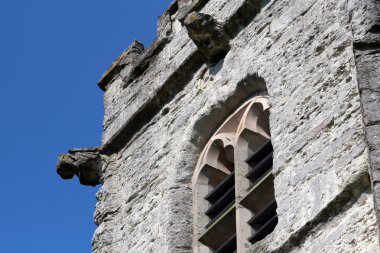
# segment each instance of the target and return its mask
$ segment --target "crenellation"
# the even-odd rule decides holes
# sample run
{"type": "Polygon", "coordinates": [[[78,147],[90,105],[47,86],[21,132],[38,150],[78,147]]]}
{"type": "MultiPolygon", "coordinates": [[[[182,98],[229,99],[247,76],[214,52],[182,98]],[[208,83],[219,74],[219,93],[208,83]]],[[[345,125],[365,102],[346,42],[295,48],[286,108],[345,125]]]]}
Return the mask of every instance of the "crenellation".
{"type": "Polygon", "coordinates": [[[144,47],[142,43],[136,40],[131,43],[131,44],[111,65],[99,80],[98,85],[104,92],[110,83],[112,83],[119,75],[123,79],[130,75],[132,70],[137,63],[137,60],[144,51],[144,47]]]}

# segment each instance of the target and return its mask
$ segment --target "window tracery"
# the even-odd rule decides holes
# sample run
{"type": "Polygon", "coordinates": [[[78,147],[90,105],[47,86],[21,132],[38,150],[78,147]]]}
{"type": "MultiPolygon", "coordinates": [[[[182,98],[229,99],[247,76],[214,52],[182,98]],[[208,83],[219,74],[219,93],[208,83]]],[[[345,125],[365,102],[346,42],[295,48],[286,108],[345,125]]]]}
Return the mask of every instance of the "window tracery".
{"type": "Polygon", "coordinates": [[[274,177],[272,173],[273,159],[273,150],[270,137],[269,120],[268,97],[264,96],[257,96],[246,102],[229,117],[216,132],[206,145],[200,156],[193,178],[194,204],[194,252],[206,253],[210,252],[225,253],[242,252],[253,243],[263,239],[272,232],[277,224],[276,205],[273,181],[274,177]]]}

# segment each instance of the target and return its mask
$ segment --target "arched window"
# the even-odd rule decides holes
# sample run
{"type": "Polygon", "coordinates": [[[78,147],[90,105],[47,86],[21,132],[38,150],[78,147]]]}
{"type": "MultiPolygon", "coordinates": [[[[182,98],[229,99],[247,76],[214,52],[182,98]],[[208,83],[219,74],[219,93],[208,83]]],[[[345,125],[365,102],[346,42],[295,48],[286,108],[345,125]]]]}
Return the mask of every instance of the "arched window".
{"type": "Polygon", "coordinates": [[[273,150],[270,137],[268,101],[267,96],[257,96],[245,103],[230,116],[215,133],[206,145],[200,156],[193,178],[194,204],[194,252],[208,253],[210,252],[225,253],[242,252],[252,244],[264,238],[273,231],[277,223],[277,218],[272,169],[273,161],[273,150]]]}

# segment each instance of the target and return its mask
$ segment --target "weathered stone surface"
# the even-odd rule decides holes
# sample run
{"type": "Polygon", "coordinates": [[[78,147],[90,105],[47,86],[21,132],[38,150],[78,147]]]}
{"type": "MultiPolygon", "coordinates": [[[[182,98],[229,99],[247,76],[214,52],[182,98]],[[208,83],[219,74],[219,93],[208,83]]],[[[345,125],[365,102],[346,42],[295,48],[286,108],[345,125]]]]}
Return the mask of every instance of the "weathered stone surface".
{"type": "Polygon", "coordinates": [[[369,125],[380,124],[380,94],[379,92],[375,92],[368,90],[363,90],[362,93],[362,98],[364,117],[364,121],[366,125],[369,125]]]}
{"type": "Polygon", "coordinates": [[[375,1],[341,0],[301,0],[267,1],[231,0],[189,1],[177,1],[178,9],[171,6],[161,20],[158,31],[161,35],[172,23],[171,39],[160,48],[145,52],[138,65],[144,69],[128,80],[116,76],[108,85],[105,94],[105,109],[103,143],[108,152],[100,174],[103,185],[97,196],[98,200],[94,217],[98,226],[93,239],[93,252],[131,252],[192,252],[192,175],[201,151],[218,126],[241,104],[254,95],[270,95],[270,124],[274,154],[275,189],[278,208],[279,222],[274,232],[262,241],[252,246],[247,242],[245,252],[377,252],[380,248],[375,212],[379,212],[380,197],[376,194],[380,189],[377,176],[378,152],[377,123],[369,126],[368,122],[376,123],[377,119],[366,120],[368,114],[377,118],[376,103],[363,103],[359,92],[377,95],[378,67],[376,40],[375,25],[372,18],[375,1]],[[180,23],[190,10],[208,14],[221,23],[229,38],[229,52],[214,66],[205,64],[198,49],[180,23]],[[371,167],[371,183],[367,179],[371,167]],[[243,9],[252,11],[250,17],[243,9]],[[370,193],[371,186],[375,194],[370,193]]]}
{"type": "Polygon", "coordinates": [[[377,136],[377,130],[380,123],[380,85],[379,81],[380,67],[380,34],[379,32],[380,2],[375,0],[365,1],[351,1],[352,16],[354,17],[352,24],[354,40],[354,49],[356,58],[357,70],[357,75],[358,85],[361,92],[361,98],[363,117],[367,135],[366,138],[370,153],[372,185],[375,203],[375,208],[379,222],[380,220],[380,193],[379,189],[380,169],[379,164],[380,158],[380,154],[379,150],[380,142],[377,136]]]}
{"type": "Polygon", "coordinates": [[[186,18],[184,22],[186,28],[189,36],[193,41],[196,45],[199,51],[205,58],[208,63],[213,64],[217,63],[221,59],[225,56],[230,48],[229,43],[229,39],[227,35],[223,29],[223,25],[216,20],[210,15],[196,12],[191,12],[186,18]]]}
{"type": "MultiPolygon", "coordinates": [[[[379,52],[373,51],[373,49],[367,50],[369,51],[357,50],[356,52],[358,56],[357,59],[357,64],[360,71],[358,74],[360,86],[360,89],[373,92],[380,92],[380,81],[378,77],[380,69],[380,57],[379,52]]],[[[380,43],[379,46],[380,49],[380,43]]]]}
{"type": "Polygon", "coordinates": [[[380,150],[380,127],[379,125],[375,125],[373,126],[369,126],[366,128],[367,138],[369,146],[370,151],[379,150],[380,150]]]}
{"type": "Polygon", "coordinates": [[[136,64],[133,67],[129,75],[122,78],[125,83],[123,88],[126,88],[130,83],[134,81],[142,75],[149,68],[150,64],[157,56],[157,55],[165,46],[170,40],[172,38],[168,37],[163,37],[165,38],[158,38],[154,40],[152,44],[148,47],[138,59],[136,64]]]}
{"type": "Polygon", "coordinates": [[[379,252],[379,247],[376,234],[377,230],[377,221],[374,214],[372,194],[368,190],[357,199],[341,209],[339,214],[323,223],[318,225],[313,228],[313,236],[309,237],[298,247],[286,252],[296,253],[301,252],[309,253],[314,252],[323,252],[327,253],[334,252],[379,252]]]}
{"type": "Polygon", "coordinates": [[[80,180],[81,184],[94,186],[100,183],[100,176],[102,164],[101,152],[102,148],[83,148],[79,149],[72,149],[66,154],[61,154],[58,159],[57,166],[57,173],[64,179],[71,179],[76,175],[80,180]]]}
{"type": "Polygon", "coordinates": [[[171,36],[173,32],[171,15],[170,14],[169,12],[165,12],[158,18],[157,31],[157,37],[161,39],[163,39],[166,37],[171,36]]]}
{"type": "MultiPolygon", "coordinates": [[[[199,59],[196,46],[188,37],[186,29],[180,27],[173,39],[164,48],[158,55],[152,54],[154,57],[148,57],[146,52],[142,58],[146,59],[148,68],[137,79],[130,83],[126,80],[116,79],[110,86],[116,86],[114,90],[105,93],[105,115],[103,124],[104,128],[102,143],[111,147],[117,145],[113,143],[119,135],[124,135],[124,131],[119,131],[123,129],[128,132],[133,132],[128,130],[130,122],[135,121],[135,115],[139,112],[144,112],[144,106],[152,103],[160,92],[160,90],[166,90],[165,86],[172,86],[172,79],[178,79],[178,72],[187,72],[186,76],[191,75],[195,72],[200,64],[196,63],[199,59]],[[128,89],[119,89],[119,85],[124,86],[128,85],[128,89]],[[113,104],[108,106],[108,101],[112,101],[113,104]]],[[[209,14],[216,17],[222,24],[235,24],[237,32],[243,28],[238,25],[247,20],[239,17],[240,10],[245,9],[248,3],[244,0],[231,1],[209,0],[202,10],[202,13],[209,14]]],[[[255,18],[256,11],[250,15],[255,18]]],[[[156,43],[157,39],[151,46],[152,48],[156,43]]],[[[244,11],[245,16],[249,14],[249,10],[246,14],[244,11]]],[[[177,90],[182,88],[177,85],[177,90]]]]}
{"type": "MultiPolygon", "coordinates": [[[[212,132],[232,110],[223,111],[227,98],[242,88],[235,86],[248,73],[258,73],[266,81],[271,99],[271,119],[273,140],[275,147],[275,166],[280,218],[280,223],[271,241],[271,248],[279,247],[293,234],[314,218],[328,205],[334,205],[336,197],[370,167],[364,139],[359,97],[355,75],[353,50],[351,46],[352,39],[345,2],[327,1],[293,1],[268,5],[256,18],[231,44],[231,48],[223,63],[209,70],[200,69],[173,99],[164,106],[170,110],[166,115],[157,114],[130,139],[126,148],[116,160],[117,165],[107,168],[107,189],[114,187],[115,198],[129,199],[133,195],[142,196],[134,198],[125,205],[129,214],[117,213],[103,226],[112,227],[115,220],[135,221],[131,227],[123,229],[124,235],[131,234],[131,238],[127,239],[115,232],[99,233],[96,242],[106,240],[107,236],[114,235],[115,245],[123,245],[127,252],[148,252],[154,248],[164,252],[175,252],[180,248],[189,247],[188,238],[192,236],[186,231],[191,221],[179,222],[185,217],[191,217],[190,210],[185,208],[174,216],[169,211],[165,216],[160,210],[176,210],[192,197],[188,182],[200,149],[212,132]],[[170,243],[163,245],[133,240],[143,233],[159,239],[163,232],[170,243]],[[186,190],[179,198],[174,198],[166,191],[172,187],[186,190]],[[116,185],[117,179],[129,176],[122,191],[116,185]],[[159,219],[158,229],[145,225],[159,219]],[[124,197],[116,192],[131,192],[124,197]],[[179,150],[175,155],[169,150],[179,150]],[[165,129],[157,135],[157,129],[165,129]],[[146,195],[150,199],[149,203],[145,201],[146,195]]],[[[120,199],[114,202],[126,202],[120,199]]],[[[119,225],[114,230],[119,231],[119,225]]]]}
{"type": "Polygon", "coordinates": [[[352,29],[354,37],[354,43],[357,50],[358,48],[365,49],[369,49],[376,45],[380,40],[379,26],[380,22],[379,15],[380,6],[380,2],[376,0],[361,1],[357,0],[349,0],[348,3],[349,8],[352,19],[352,29]]]}
{"type": "Polygon", "coordinates": [[[130,75],[130,73],[137,61],[137,60],[144,50],[143,45],[139,41],[135,40],[111,65],[108,69],[99,80],[98,85],[104,92],[107,88],[108,84],[118,76],[124,78],[130,75]]]}
{"type": "Polygon", "coordinates": [[[177,18],[182,24],[186,17],[190,12],[197,11],[201,10],[209,1],[210,0],[178,0],[179,9],[177,18]]]}

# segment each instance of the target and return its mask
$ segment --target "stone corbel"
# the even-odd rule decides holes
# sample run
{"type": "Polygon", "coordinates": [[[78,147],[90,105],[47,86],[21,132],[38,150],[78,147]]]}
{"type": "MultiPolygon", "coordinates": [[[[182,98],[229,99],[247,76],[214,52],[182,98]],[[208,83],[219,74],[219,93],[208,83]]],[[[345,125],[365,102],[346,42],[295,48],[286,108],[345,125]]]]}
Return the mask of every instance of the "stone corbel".
{"type": "Polygon", "coordinates": [[[201,55],[205,58],[206,62],[210,64],[214,64],[220,61],[227,53],[230,50],[229,39],[228,35],[225,32],[222,24],[216,20],[210,15],[197,12],[191,12],[185,19],[184,24],[188,32],[189,37],[191,38],[197,47],[201,55]]]}
{"type": "Polygon", "coordinates": [[[94,148],[90,148],[72,149],[67,152],[69,153],[59,155],[57,165],[57,173],[64,179],[72,179],[76,175],[79,179],[81,184],[86,185],[95,186],[99,184],[101,176],[101,171],[103,164],[103,160],[101,155],[102,147],[96,147],[94,148]]]}

